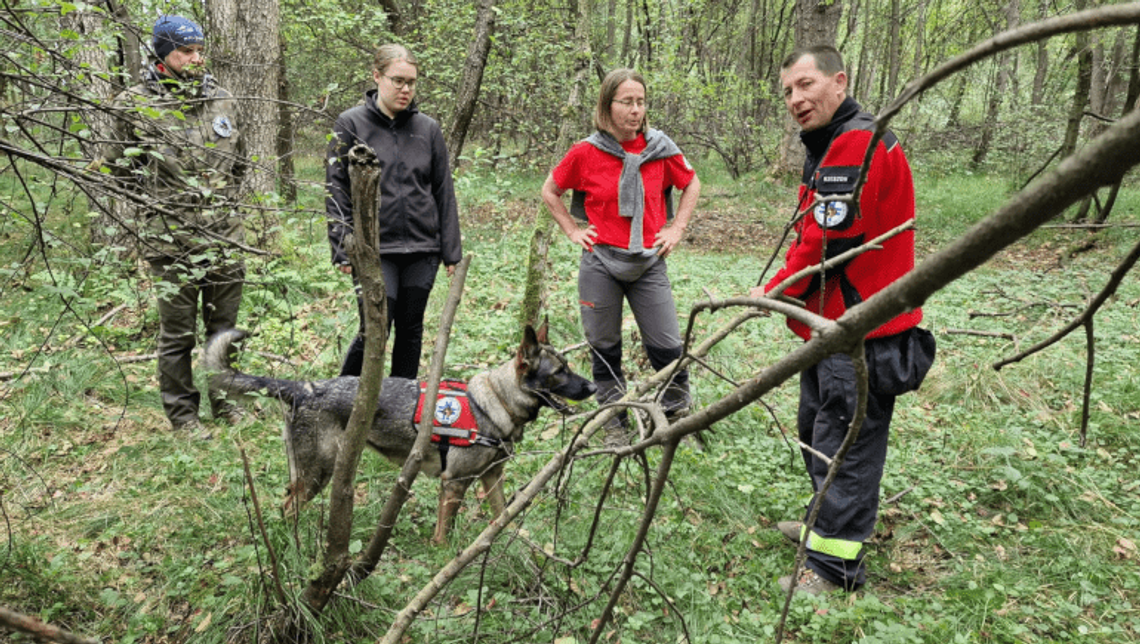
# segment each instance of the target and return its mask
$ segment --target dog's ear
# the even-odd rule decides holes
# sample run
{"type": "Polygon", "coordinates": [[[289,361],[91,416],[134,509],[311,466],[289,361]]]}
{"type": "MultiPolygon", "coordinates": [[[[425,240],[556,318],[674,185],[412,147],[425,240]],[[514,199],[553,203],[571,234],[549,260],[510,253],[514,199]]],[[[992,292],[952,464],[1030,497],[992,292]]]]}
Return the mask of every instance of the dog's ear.
{"type": "Polygon", "coordinates": [[[525,371],[529,368],[531,359],[541,350],[537,333],[532,326],[528,324],[525,328],[522,342],[519,347],[516,357],[516,368],[520,373],[525,371]]]}

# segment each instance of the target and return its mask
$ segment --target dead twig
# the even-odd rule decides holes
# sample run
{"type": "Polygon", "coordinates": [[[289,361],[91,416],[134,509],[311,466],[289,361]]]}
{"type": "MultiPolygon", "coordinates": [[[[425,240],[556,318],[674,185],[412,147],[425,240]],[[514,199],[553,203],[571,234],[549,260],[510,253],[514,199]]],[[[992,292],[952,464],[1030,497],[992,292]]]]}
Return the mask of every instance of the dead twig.
{"type": "Polygon", "coordinates": [[[950,328],[946,328],[940,332],[947,335],[965,335],[1006,339],[1016,343],[1016,338],[1013,334],[1004,332],[994,332],[973,330],[950,328]]]}
{"type": "Polygon", "coordinates": [[[279,602],[284,606],[287,602],[287,598],[281,583],[280,569],[275,551],[267,533],[248,458],[243,446],[239,446],[239,452],[242,460],[244,473],[250,494],[250,499],[253,506],[253,510],[262,541],[265,545],[270,561],[270,574],[274,582],[274,588],[279,602]]]}

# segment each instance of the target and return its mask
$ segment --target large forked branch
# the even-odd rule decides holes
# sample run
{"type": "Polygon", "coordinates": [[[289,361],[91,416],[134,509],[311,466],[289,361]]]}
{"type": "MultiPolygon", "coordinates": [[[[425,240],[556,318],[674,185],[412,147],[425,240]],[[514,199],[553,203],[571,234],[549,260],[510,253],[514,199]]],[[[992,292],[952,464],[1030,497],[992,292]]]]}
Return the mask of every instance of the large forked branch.
{"type": "Polygon", "coordinates": [[[350,149],[349,158],[354,214],[354,230],[346,240],[346,245],[360,289],[360,296],[363,305],[365,342],[362,370],[353,406],[337,457],[331,481],[328,540],[323,573],[307,587],[302,597],[303,603],[318,614],[325,607],[350,567],[349,544],[352,525],[355,474],[376,410],[376,402],[381,391],[387,331],[387,300],[379,253],[379,221],[374,215],[379,205],[381,169],[372,150],[363,144],[350,149]]]}

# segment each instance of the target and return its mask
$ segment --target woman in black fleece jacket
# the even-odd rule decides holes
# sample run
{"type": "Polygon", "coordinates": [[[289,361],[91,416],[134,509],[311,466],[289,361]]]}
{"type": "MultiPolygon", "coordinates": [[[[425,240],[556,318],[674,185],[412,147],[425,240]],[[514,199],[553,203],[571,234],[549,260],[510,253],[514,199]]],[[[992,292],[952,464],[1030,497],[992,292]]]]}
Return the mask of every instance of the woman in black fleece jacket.
{"type": "MultiPolygon", "coordinates": [[[[326,213],[333,264],[346,275],[354,272],[342,244],[345,235],[352,230],[354,220],[347,157],[349,149],[361,142],[373,149],[382,167],[379,218],[381,264],[388,298],[389,328],[395,326],[390,376],[413,379],[417,377],[422,341],[424,314],[441,260],[450,276],[462,255],[457,207],[443,134],[437,121],[419,112],[414,101],[418,69],[416,58],[402,46],[390,44],[379,47],[374,58],[373,79],[378,88],[366,92],[363,103],[342,113],[336,121],[328,152],[326,213]]],[[[341,375],[360,375],[363,357],[363,312],[361,308],[361,326],[342,365],[341,375]]]]}

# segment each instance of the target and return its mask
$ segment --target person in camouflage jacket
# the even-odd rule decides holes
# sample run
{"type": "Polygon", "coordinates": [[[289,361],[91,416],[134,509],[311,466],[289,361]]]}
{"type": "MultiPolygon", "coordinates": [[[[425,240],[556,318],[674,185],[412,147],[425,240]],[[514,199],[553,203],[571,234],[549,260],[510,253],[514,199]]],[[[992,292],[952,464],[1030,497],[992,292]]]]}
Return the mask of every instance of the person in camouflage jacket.
{"type": "MultiPolygon", "coordinates": [[[[197,320],[200,312],[207,337],[222,329],[236,326],[244,278],[244,265],[236,253],[244,239],[244,227],[238,202],[247,165],[244,141],[236,120],[236,100],[205,71],[203,52],[204,37],[200,26],[181,16],[161,16],[154,26],[152,43],[156,60],[146,71],[142,82],[116,96],[112,109],[115,121],[113,138],[103,146],[100,163],[118,177],[123,188],[147,200],[138,205],[137,231],[142,252],[159,287],[158,304],[161,326],[158,342],[158,374],[164,412],[174,428],[204,436],[198,416],[200,395],[192,380],[191,357],[196,341],[197,320]]],[[[210,393],[213,416],[236,421],[240,409],[210,393]]]]}

